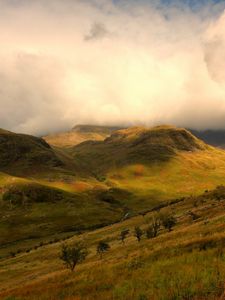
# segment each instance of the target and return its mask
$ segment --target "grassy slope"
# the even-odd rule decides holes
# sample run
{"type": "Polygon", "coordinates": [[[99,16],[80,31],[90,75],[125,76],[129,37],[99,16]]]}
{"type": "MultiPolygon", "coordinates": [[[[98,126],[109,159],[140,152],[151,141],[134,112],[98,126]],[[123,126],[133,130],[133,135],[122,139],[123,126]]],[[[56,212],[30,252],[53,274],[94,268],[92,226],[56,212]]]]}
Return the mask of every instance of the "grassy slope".
{"type": "MultiPolygon", "coordinates": [[[[0,172],[0,191],[3,192],[13,186],[20,190],[24,188],[29,191],[38,185],[42,190],[54,195],[56,190],[62,195],[61,199],[55,202],[49,201],[48,197],[43,196],[43,202],[28,201],[28,205],[12,205],[6,201],[0,201],[0,237],[1,243],[0,256],[8,255],[10,251],[16,251],[34,246],[43,241],[48,242],[60,237],[65,237],[83,229],[111,223],[120,220],[128,211],[130,216],[139,212],[148,210],[162,202],[188,195],[201,193],[206,189],[214,187],[225,182],[225,155],[224,151],[208,147],[191,138],[191,142],[186,145],[190,149],[198,143],[200,150],[179,151],[175,153],[169,149],[169,159],[154,162],[138,157],[138,163],[133,164],[128,161],[128,165],[118,164],[117,168],[112,163],[105,173],[101,172],[94,177],[87,176],[96,165],[95,158],[101,168],[109,165],[103,160],[99,161],[98,152],[93,158],[93,152],[90,153],[88,164],[90,170],[86,170],[87,165],[82,169],[82,162],[76,157],[75,162],[71,161],[70,151],[57,150],[57,157],[63,162],[64,167],[42,169],[38,167],[32,167],[32,174],[28,173],[26,178],[12,176],[0,172]]],[[[166,134],[159,136],[157,131],[154,139],[167,145],[174,145],[166,134]]],[[[121,154],[117,147],[114,156],[106,151],[107,159],[114,159],[116,155],[120,161],[126,153],[121,154]]],[[[136,138],[135,134],[139,137],[139,130],[130,129],[129,143],[133,143],[136,138]]],[[[21,168],[17,167],[9,170],[19,173],[21,168]]],[[[117,146],[121,148],[121,141],[117,144],[120,137],[116,136],[117,146]]],[[[159,153],[153,149],[153,154],[159,158],[159,153]]],[[[109,143],[108,150],[114,147],[114,143],[109,143]]],[[[184,147],[185,143],[180,146],[184,147]]]]}
{"type": "Polygon", "coordinates": [[[224,251],[225,239],[225,195],[224,188],[219,201],[216,193],[208,193],[203,196],[187,198],[183,201],[161,210],[161,214],[169,209],[176,217],[178,222],[173,231],[169,233],[162,228],[158,237],[149,240],[143,237],[141,243],[137,242],[132,233],[134,226],[138,225],[145,229],[153,213],[148,213],[145,217],[139,216],[120,223],[77,236],[72,237],[67,243],[72,243],[78,240],[84,240],[88,247],[89,253],[87,260],[77,267],[76,273],[71,273],[63,268],[62,262],[58,258],[60,250],[60,243],[44,246],[25,254],[20,254],[14,258],[0,261],[1,299],[28,299],[51,300],[62,299],[73,300],[83,299],[87,300],[98,299],[133,300],[150,299],[156,300],[193,299],[223,299],[225,275],[225,255],[224,251]],[[110,251],[100,260],[95,251],[98,241],[104,238],[111,246],[110,251]],[[120,231],[127,227],[131,232],[124,245],[118,239],[120,231]],[[194,221],[189,214],[190,210],[199,217],[194,221]]]}
{"type": "Polygon", "coordinates": [[[216,185],[225,183],[225,160],[224,151],[215,149],[211,149],[207,151],[203,151],[187,153],[181,153],[164,165],[160,164],[156,164],[150,167],[143,164],[132,165],[111,171],[106,175],[111,184],[124,189],[127,189],[140,197],[147,199],[162,199],[166,200],[187,195],[199,193],[203,192],[206,188],[214,188],[216,185]]]}
{"type": "Polygon", "coordinates": [[[1,181],[0,188],[4,190],[4,195],[0,201],[0,256],[7,256],[12,251],[17,251],[29,248],[42,242],[49,242],[59,237],[64,237],[87,229],[94,228],[118,221],[123,216],[123,212],[122,208],[100,200],[96,196],[96,192],[87,190],[84,182],[76,182],[74,186],[63,184],[59,187],[58,183],[41,184],[37,181],[6,176],[2,173],[0,177],[1,181]]]}

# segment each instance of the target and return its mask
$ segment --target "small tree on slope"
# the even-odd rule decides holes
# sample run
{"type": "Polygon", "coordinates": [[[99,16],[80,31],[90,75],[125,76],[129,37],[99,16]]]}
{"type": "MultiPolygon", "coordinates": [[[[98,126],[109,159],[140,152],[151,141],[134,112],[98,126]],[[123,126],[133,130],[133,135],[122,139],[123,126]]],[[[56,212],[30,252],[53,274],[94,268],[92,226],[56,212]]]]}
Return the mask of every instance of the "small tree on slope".
{"type": "Polygon", "coordinates": [[[74,271],[75,268],[78,263],[80,263],[85,260],[86,257],[88,253],[86,248],[82,243],[78,242],[72,246],[70,246],[63,244],[61,251],[60,258],[63,261],[67,268],[71,270],[72,271],[74,271]]]}
{"type": "Polygon", "coordinates": [[[129,229],[123,229],[120,234],[120,238],[122,242],[123,244],[125,240],[129,233],[129,229]]]}
{"type": "Polygon", "coordinates": [[[97,246],[97,252],[100,256],[101,259],[103,254],[103,253],[108,251],[110,248],[109,244],[103,241],[100,241],[97,246]]]}
{"type": "Polygon", "coordinates": [[[143,234],[143,232],[141,228],[137,226],[136,226],[134,231],[134,235],[137,239],[139,243],[143,234]]]}

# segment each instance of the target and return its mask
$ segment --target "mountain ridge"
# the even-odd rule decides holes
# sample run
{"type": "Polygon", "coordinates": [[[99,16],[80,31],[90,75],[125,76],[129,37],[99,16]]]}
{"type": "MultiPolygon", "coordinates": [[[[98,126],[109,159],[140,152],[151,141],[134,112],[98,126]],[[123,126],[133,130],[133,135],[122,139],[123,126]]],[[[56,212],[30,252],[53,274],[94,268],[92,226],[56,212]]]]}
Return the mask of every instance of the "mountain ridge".
{"type": "Polygon", "coordinates": [[[192,135],[190,132],[183,128],[179,129],[172,126],[158,126],[153,128],[139,127],[133,127],[119,130],[114,132],[103,141],[86,141],[73,147],[72,154],[74,159],[86,164],[90,168],[105,172],[108,169],[113,166],[120,166],[132,163],[139,163],[143,162],[150,163],[167,161],[172,157],[176,155],[176,151],[189,151],[204,150],[210,147],[192,135]]]}

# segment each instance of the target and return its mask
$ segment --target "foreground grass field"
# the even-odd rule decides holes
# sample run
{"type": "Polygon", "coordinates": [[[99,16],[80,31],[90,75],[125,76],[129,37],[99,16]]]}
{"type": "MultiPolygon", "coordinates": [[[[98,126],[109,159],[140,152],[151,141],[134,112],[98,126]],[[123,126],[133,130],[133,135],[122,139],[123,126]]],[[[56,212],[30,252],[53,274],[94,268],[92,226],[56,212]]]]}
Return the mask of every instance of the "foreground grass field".
{"type": "Polygon", "coordinates": [[[88,300],[97,299],[129,299],[139,300],[152,299],[156,300],[189,299],[224,299],[225,284],[225,255],[224,251],[225,239],[225,189],[220,187],[213,192],[206,192],[200,197],[189,197],[180,202],[161,209],[160,212],[152,212],[142,216],[138,216],[119,223],[79,235],[75,235],[65,242],[71,244],[78,240],[82,240],[87,246],[89,254],[85,262],[79,265],[73,273],[65,269],[62,263],[59,259],[59,255],[62,242],[46,245],[32,250],[28,253],[21,253],[12,258],[0,260],[0,279],[1,285],[0,298],[6,300],[41,299],[68,299],[84,299],[88,300]],[[173,230],[169,232],[162,228],[156,238],[148,239],[144,236],[139,244],[133,235],[134,227],[139,225],[144,231],[151,220],[152,216],[158,213],[163,214],[170,212],[177,218],[177,223],[173,230]],[[100,259],[96,252],[96,245],[101,239],[110,243],[111,249],[100,259]],[[130,233],[124,244],[119,240],[120,231],[125,228],[130,229],[130,233]]]}

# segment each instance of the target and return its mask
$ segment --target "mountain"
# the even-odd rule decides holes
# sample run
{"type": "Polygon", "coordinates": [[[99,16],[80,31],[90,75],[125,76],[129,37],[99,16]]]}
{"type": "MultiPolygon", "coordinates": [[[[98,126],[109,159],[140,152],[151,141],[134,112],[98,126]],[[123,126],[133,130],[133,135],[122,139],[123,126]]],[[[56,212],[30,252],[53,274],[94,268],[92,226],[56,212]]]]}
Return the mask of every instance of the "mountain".
{"type": "Polygon", "coordinates": [[[43,137],[46,141],[48,143],[53,146],[58,147],[65,147],[63,148],[71,147],[85,141],[90,140],[103,140],[107,137],[114,131],[120,129],[120,127],[116,127],[89,125],[76,125],[70,131],[56,134],[54,134],[43,137]]]}
{"type": "MultiPolygon", "coordinates": [[[[207,145],[185,129],[171,126],[160,126],[151,128],[137,127],[118,130],[111,133],[107,132],[107,137],[101,141],[86,141],[78,145],[68,148],[57,148],[49,146],[43,139],[30,136],[17,134],[1,130],[0,135],[0,162],[0,256],[7,256],[15,247],[20,250],[32,247],[37,244],[63,238],[122,220],[150,210],[163,204],[172,201],[191,195],[199,195],[207,189],[212,189],[225,182],[225,151],[207,145]]],[[[76,127],[77,132],[91,130],[85,127],[76,127]]]]}
{"type": "Polygon", "coordinates": [[[169,126],[159,126],[151,128],[135,127],[117,131],[103,141],[87,141],[76,146],[71,149],[71,154],[75,162],[92,177],[112,188],[128,191],[130,196],[123,197],[123,204],[133,210],[140,210],[155,205],[159,202],[194,193],[200,193],[208,188],[213,188],[217,185],[225,182],[225,151],[215,148],[206,144],[197,138],[186,129],[169,126]]]}
{"type": "Polygon", "coordinates": [[[225,148],[225,130],[205,130],[201,131],[190,129],[191,132],[197,137],[201,139],[208,144],[222,148],[225,148]]]}
{"type": "Polygon", "coordinates": [[[46,168],[54,167],[58,167],[63,165],[62,161],[58,158],[56,154],[53,150],[43,139],[36,137],[28,135],[22,134],[18,134],[1,129],[0,130],[0,170],[7,170],[12,169],[16,172],[17,169],[24,170],[31,170],[36,167],[37,169],[42,167],[46,168]]]}
{"type": "Polygon", "coordinates": [[[145,163],[150,164],[169,161],[173,157],[180,151],[189,151],[189,152],[208,149],[208,146],[194,136],[188,131],[184,129],[176,128],[172,126],[158,126],[149,129],[142,127],[135,127],[116,131],[103,141],[87,141],[78,145],[73,148],[73,156],[75,160],[79,160],[82,164],[93,171],[91,172],[104,172],[113,168],[125,166],[131,164],[145,163]]]}

